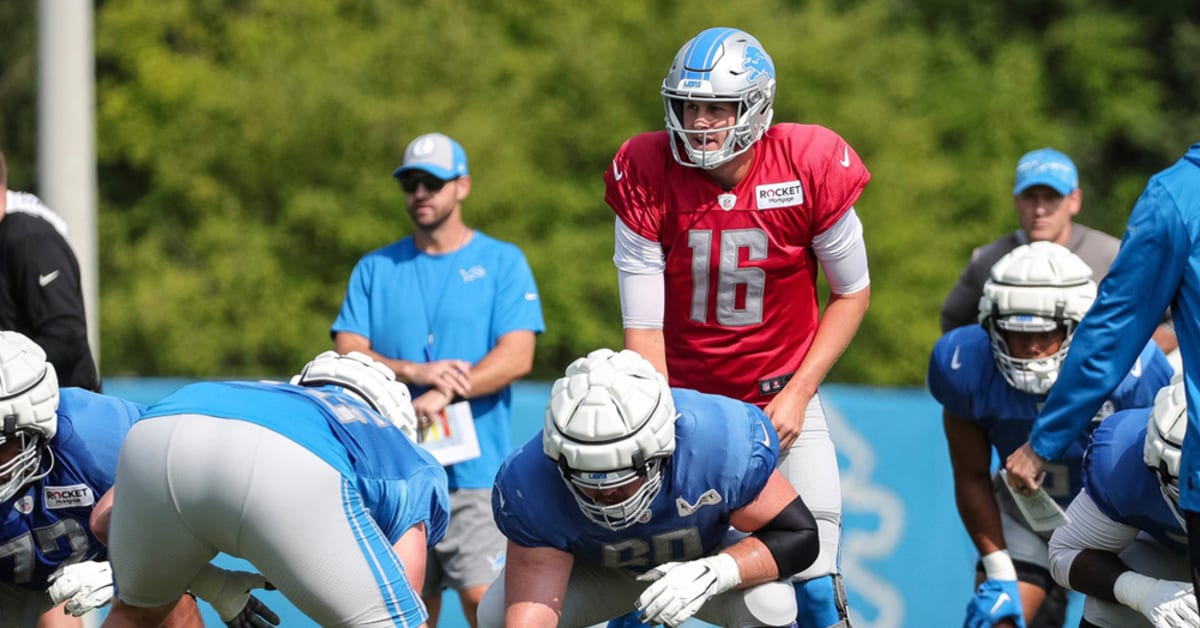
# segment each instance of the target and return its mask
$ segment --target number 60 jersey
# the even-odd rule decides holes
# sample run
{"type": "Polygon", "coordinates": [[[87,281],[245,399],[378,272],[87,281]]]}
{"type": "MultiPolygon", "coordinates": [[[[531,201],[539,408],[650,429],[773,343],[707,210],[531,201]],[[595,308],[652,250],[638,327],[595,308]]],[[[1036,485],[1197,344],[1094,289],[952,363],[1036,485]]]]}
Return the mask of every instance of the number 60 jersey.
{"type": "Polygon", "coordinates": [[[756,144],[748,173],[734,188],[725,191],[701,169],[683,166],[674,160],[666,131],[639,134],[623,144],[605,174],[606,200],[623,224],[644,239],[661,244],[665,260],[665,306],[663,328],[671,385],[721,394],[763,406],[776,390],[759,391],[759,382],[795,372],[811,345],[818,321],[817,262],[812,246],[813,237],[830,228],[850,210],[871,177],[855,152],[834,132],[821,126],[784,123],[771,127],[756,144]]]}
{"type": "Polygon", "coordinates": [[[106,549],[91,532],[89,520],[96,501],[113,485],[119,449],[128,431],[144,410],[142,406],[118,398],[96,394],[79,388],[61,388],[56,435],[50,441],[42,460],[43,468],[52,465],[45,478],[30,483],[0,505],[3,521],[0,537],[0,581],[37,591],[47,590],[49,575],[63,565],[94,559],[106,560],[106,549]]]}
{"type": "Polygon", "coordinates": [[[505,460],[497,475],[492,496],[493,515],[499,529],[510,541],[526,547],[552,547],[600,565],[640,573],[665,562],[690,560],[712,553],[721,546],[730,528],[730,513],[751,503],[762,490],[775,467],[778,455],[778,438],[767,417],[754,406],[728,398],[679,389],[671,389],[677,411],[675,452],[663,463],[663,487],[636,524],[616,532],[587,519],[561,475],[557,464],[543,452],[542,430],[505,460]]]}
{"type": "MultiPolygon", "coordinates": [[[[928,369],[927,384],[934,398],[952,415],[978,424],[986,433],[1001,462],[1026,442],[1045,396],[1027,393],[1010,386],[995,364],[988,334],[981,325],[969,325],[949,331],[935,344],[928,369]]],[[[1158,390],[1169,383],[1172,367],[1152,340],[1143,349],[1134,365],[1097,416],[1101,419],[1117,411],[1152,406],[1158,390]]],[[[1081,460],[1090,435],[1091,428],[1077,437],[1066,450],[1062,458],[1048,465],[1044,485],[1049,495],[1065,508],[1081,488],[1081,460]]]]}

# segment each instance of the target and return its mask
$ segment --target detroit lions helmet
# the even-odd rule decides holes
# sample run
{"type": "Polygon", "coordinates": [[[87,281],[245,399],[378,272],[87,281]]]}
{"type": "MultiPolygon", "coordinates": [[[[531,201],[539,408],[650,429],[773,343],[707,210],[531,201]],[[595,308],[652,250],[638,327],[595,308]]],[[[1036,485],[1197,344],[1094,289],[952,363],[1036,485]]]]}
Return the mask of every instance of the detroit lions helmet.
{"type": "Polygon", "coordinates": [[[732,28],[709,28],[689,41],[679,50],[661,87],[666,115],[665,120],[674,157],[680,165],[710,169],[717,167],[744,152],[760,139],[771,123],[776,84],[774,63],[758,40],[746,32],[732,28]],[[688,130],[684,123],[683,107],[686,101],[726,102],[735,103],[737,108],[736,121],[733,126],[701,130],[688,130]],[[689,140],[690,136],[713,133],[728,131],[724,144],[714,150],[696,149],[689,140]],[[680,146],[684,149],[686,156],[680,154],[680,146]]]}
{"type": "Polygon", "coordinates": [[[1078,256],[1056,243],[1040,241],[1018,247],[996,262],[985,285],[979,304],[979,322],[989,333],[995,363],[1010,385],[1019,390],[1034,394],[1045,394],[1056,381],[1076,327],[1096,297],[1096,284],[1091,280],[1092,270],[1078,256]],[[1011,355],[1005,332],[1041,333],[1053,331],[1061,326],[1065,328],[1066,336],[1059,350],[1053,355],[1041,358],[1023,359],[1011,355]]]}
{"type": "Polygon", "coordinates": [[[362,401],[392,423],[411,439],[415,441],[417,421],[407,386],[396,380],[394,372],[384,364],[361,352],[353,351],[343,355],[333,351],[325,351],[318,355],[303,368],[300,374],[293,376],[290,383],[294,385],[314,387],[326,385],[337,385],[362,401]]]}
{"type": "Polygon", "coordinates": [[[14,440],[20,444],[13,457],[0,463],[0,477],[6,478],[0,485],[0,502],[7,500],[28,484],[46,476],[54,466],[53,454],[49,452],[50,462],[42,468],[43,453],[49,453],[48,443],[56,434],[58,417],[59,387],[55,369],[47,360],[44,349],[19,332],[1,331],[0,339],[0,447],[14,440]]]}
{"type": "Polygon", "coordinates": [[[1143,455],[1144,463],[1155,472],[1163,492],[1172,505],[1177,507],[1180,495],[1179,478],[1181,459],[1181,451],[1187,426],[1186,390],[1181,377],[1176,376],[1171,383],[1158,391],[1149,417],[1144,445],[1143,455]]]}
{"type": "Polygon", "coordinates": [[[664,377],[656,371],[651,363],[633,351],[615,352],[601,348],[573,362],[553,386],[545,417],[543,448],[547,456],[557,462],[563,478],[584,514],[596,524],[612,530],[620,530],[644,520],[643,515],[661,489],[663,465],[675,449],[675,409],[672,394],[664,377]],[[584,492],[616,489],[633,483],[641,477],[646,481],[619,504],[600,503],[584,492]]]}

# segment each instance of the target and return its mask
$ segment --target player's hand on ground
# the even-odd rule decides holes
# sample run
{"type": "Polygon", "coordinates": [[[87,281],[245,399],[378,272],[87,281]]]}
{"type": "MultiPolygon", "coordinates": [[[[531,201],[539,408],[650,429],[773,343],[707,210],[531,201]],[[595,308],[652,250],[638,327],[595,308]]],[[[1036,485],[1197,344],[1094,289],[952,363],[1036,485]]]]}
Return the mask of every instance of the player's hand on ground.
{"type": "Polygon", "coordinates": [[[636,601],[636,606],[641,612],[646,623],[678,626],[695,614],[707,600],[714,596],[734,588],[741,582],[738,566],[732,557],[727,554],[716,555],[686,562],[671,562],[660,565],[639,576],[638,580],[652,582],[636,601]]]}
{"type": "Polygon", "coordinates": [[[49,576],[51,585],[47,592],[55,605],[66,601],[65,612],[76,617],[106,605],[111,601],[113,594],[113,584],[111,568],[108,562],[86,561],[61,567],[49,576]]]}
{"type": "Polygon", "coordinates": [[[1018,588],[1018,580],[1004,580],[988,579],[979,586],[968,605],[963,628],[991,628],[1007,618],[1017,628],[1026,628],[1018,588]]]}
{"type": "MultiPolygon", "coordinates": [[[[225,622],[231,628],[271,628],[280,624],[280,617],[255,596],[249,595],[246,603],[242,610],[232,619],[225,622]]],[[[267,588],[271,588],[268,584],[267,588]]]]}

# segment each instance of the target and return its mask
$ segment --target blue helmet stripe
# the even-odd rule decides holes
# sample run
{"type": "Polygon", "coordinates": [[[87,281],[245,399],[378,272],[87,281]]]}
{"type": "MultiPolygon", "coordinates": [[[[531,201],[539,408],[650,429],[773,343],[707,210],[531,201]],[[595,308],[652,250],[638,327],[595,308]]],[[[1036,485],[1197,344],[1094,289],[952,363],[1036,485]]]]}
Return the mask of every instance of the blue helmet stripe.
{"type": "Polygon", "coordinates": [[[706,69],[712,67],[717,52],[726,38],[738,30],[731,28],[712,28],[704,31],[695,37],[689,44],[684,59],[681,78],[708,79],[710,72],[706,69]],[[692,71],[688,68],[705,68],[705,71],[692,71]]]}

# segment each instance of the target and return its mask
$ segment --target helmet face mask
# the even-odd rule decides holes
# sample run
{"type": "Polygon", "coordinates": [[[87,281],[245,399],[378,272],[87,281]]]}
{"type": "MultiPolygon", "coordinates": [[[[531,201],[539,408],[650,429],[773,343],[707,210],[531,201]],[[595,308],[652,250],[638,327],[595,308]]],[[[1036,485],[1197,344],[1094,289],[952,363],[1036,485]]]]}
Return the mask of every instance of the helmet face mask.
{"type": "Polygon", "coordinates": [[[611,530],[619,530],[648,520],[650,506],[661,490],[665,464],[675,448],[674,422],[676,417],[673,398],[665,380],[648,361],[632,351],[615,352],[602,348],[574,362],[567,368],[565,376],[554,383],[546,414],[542,449],[558,466],[562,478],[584,515],[596,524],[611,530]]]}
{"type": "Polygon", "coordinates": [[[619,530],[642,521],[643,514],[657,495],[662,485],[662,464],[665,458],[655,458],[644,465],[642,469],[628,469],[606,472],[575,471],[560,465],[560,469],[580,508],[590,520],[611,530],[619,530]]]}
{"type": "Polygon", "coordinates": [[[991,277],[985,284],[979,306],[979,321],[989,335],[994,360],[997,368],[1012,388],[1033,394],[1046,394],[1056,381],[1069,349],[1074,332],[1096,295],[1096,287],[1091,278],[1091,269],[1077,256],[1058,244],[1040,241],[1018,247],[1000,259],[991,269],[991,277]],[[1010,334],[1017,333],[1044,335],[1062,329],[1063,338],[1057,350],[1051,354],[1032,358],[1013,355],[1010,334]]]}
{"type": "Polygon", "coordinates": [[[774,63],[757,39],[743,31],[730,28],[711,28],[700,33],[679,50],[661,87],[665,111],[665,121],[674,157],[680,165],[709,169],[716,168],[748,150],[765,132],[771,123],[776,82],[774,63]],[[685,121],[684,107],[688,101],[700,103],[730,103],[735,113],[732,125],[717,128],[689,129],[685,121]],[[725,132],[725,139],[717,149],[708,150],[694,146],[691,138],[699,137],[703,148],[711,136],[725,132]]]}

